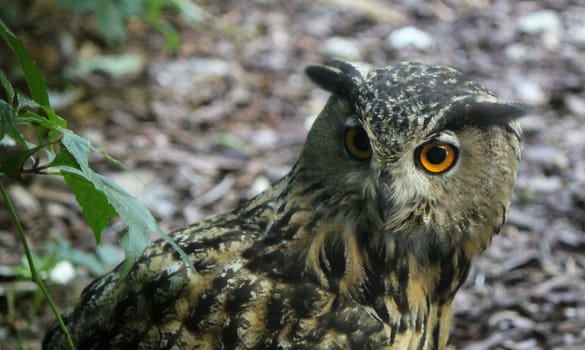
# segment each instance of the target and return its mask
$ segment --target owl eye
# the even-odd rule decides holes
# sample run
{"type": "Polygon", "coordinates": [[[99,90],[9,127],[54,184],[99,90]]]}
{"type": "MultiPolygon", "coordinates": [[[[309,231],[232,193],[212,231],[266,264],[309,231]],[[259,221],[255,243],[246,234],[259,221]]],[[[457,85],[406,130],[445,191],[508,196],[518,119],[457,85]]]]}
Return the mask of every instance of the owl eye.
{"type": "Polygon", "coordinates": [[[345,134],[345,143],[347,150],[351,156],[359,160],[366,160],[370,158],[372,154],[372,151],[368,136],[366,132],[362,127],[358,127],[347,128],[345,134]]]}
{"type": "Polygon", "coordinates": [[[458,155],[458,151],[456,147],[450,144],[444,143],[431,142],[423,145],[418,148],[415,154],[419,166],[429,173],[434,174],[440,174],[452,168],[456,163],[458,155]]]}

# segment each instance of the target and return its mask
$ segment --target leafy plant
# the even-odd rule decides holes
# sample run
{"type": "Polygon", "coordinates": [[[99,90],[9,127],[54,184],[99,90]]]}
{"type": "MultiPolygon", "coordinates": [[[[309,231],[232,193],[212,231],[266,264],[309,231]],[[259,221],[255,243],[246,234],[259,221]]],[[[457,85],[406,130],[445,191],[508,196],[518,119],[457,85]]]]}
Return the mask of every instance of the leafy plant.
{"type": "Polygon", "coordinates": [[[90,167],[88,159],[92,152],[97,152],[86,138],[77,135],[67,127],[67,122],[51,108],[46,85],[39,68],[27,53],[21,41],[0,21],[0,35],[13,52],[23,71],[30,95],[15,90],[4,73],[0,69],[0,144],[12,143],[14,150],[7,156],[0,157],[0,193],[4,200],[14,223],[23,246],[30,271],[31,280],[36,283],[46,298],[68,338],[71,349],[74,346],[57,309],[43,282],[43,277],[37,268],[22,225],[15,208],[5,188],[6,179],[20,180],[24,174],[63,176],[68,186],[74,193],[86,220],[94,235],[96,242],[100,242],[102,230],[108,225],[114,216],[118,216],[127,224],[127,228],[120,234],[120,242],[126,256],[122,275],[127,274],[132,264],[147,245],[151,233],[158,233],[176,249],[186,263],[193,268],[186,255],[157,225],[150,213],[132,196],[106,177],[97,173],[90,167]],[[23,130],[32,130],[33,137],[26,137],[23,130]]]}
{"type": "Polygon", "coordinates": [[[106,40],[109,44],[118,44],[125,39],[126,31],[126,23],[129,18],[135,17],[139,18],[161,32],[165,38],[167,51],[171,52],[175,50],[179,42],[179,37],[177,32],[173,26],[163,18],[162,12],[167,9],[180,13],[189,23],[198,23],[202,18],[204,13],[201,8],[189,0],[134,0],[130,1],[126,0],[59,0],[58,3],[64,9],[74,13],[91,13],[95,21],[97,30],[106,40]]]}

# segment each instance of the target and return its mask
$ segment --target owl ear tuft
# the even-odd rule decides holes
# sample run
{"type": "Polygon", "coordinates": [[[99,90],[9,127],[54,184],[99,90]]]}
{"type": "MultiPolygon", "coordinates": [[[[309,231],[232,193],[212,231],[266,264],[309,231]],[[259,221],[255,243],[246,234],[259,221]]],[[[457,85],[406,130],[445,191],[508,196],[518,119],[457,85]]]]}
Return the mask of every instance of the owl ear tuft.
{"type": "Polygon", "coordinates": [[[462,127],[466,125],[473,125],[481,127],[506,124],[523,116],[529,113],[533,107],[529,105],[521,103],[501,101],[489,101],[472,99],[464,99],[455,103],[445,115],[445,122],[447,128],[454,129],[462,127]]]}
{"type": "Polygon", "coordinates": [[[333,60],[323,65],[316,65],[308,66],[304,71],[311,80],[325,90],[350,101],[355,101],[359,93],[359,89],[363,84],[364,80],[358,69],[351,64],[340,60],[333,60]]]}

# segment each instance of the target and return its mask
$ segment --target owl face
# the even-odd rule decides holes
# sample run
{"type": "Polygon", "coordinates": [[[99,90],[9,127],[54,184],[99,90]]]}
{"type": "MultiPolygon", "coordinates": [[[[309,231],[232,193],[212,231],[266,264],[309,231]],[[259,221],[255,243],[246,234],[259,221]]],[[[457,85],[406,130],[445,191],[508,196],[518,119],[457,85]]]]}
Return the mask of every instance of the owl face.
{"type": "Polygon", "coordinates": [[[313,80],[333,94],[310,134],[303,156],[319,176],[326,176],[332,195],[332,203],[353,220],[369,222],[365,226],[376,227],[392,236],[401,233],[412,235],[440,235],[456,244],[475,232],[484,231],[493,234],[503,222],[511,196],[520,149],[520,131],[515,119],[524,112],[521,106],[499,100],[493,94],[451,68],[404,63],[372,71],[364,77],[351,65],[336,61],[332,65],[308,68],[307,73],[313,80]]]}

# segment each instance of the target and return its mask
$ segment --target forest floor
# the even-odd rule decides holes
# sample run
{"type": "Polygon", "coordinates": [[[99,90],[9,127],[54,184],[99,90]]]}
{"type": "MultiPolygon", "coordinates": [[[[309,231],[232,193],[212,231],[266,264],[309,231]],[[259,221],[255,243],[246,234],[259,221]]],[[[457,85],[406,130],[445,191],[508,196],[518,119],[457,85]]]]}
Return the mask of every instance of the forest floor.
{"type": "MultiPolygon", "coordinates": [[[[107,48],[85,31],[73,29],[79,22],[63,26],[63,14],[47,16],[46,29],[20,29],[48,76],[54,104],[76,132],[92,140],[93,145],[127,165],[124,170],[97,156],[92,165],[138,196],[168,231],[211,214],[225,210],[258,193],[289,170],[302,146],[308,127],[325,102],[328,94],[316,88],[302,72],[307,65],[323,62],[332,56],[367,62],[378,67],[409,60],[455,67],[504,98],[534,104],[534,110],[520,121],[524,131],[524,146],[515,195],[506,226],[474,266],[466,284],[456,298],[450,349],[585,349],[585,3],[567,0],[519,1],[496,0],[440,1],[406,0],[395,1],[297,0],[293,1],[231,0],[201,5],[206,12],[202,22],[193,27],[176,18],[169,19],[180,29],[181,41],[176,55],[165,54],[162,35],[137,21],[130,21],[127,41],[117,49],[107,48]]],[[[9,185],[35,252],[75,262],[76,277],[64,285],[52,284],[50,288],[62,308],[74,301],[86,283],[121,259],[121,251],[115,246],[119,222],[103,234],[104,247],[94,256],[95,244],[72,195],[58,178],[36,177],[22,184],[9,185]],[[50,240],[56,243],[47,246],[40,243],[50,240]]],[[[29,282],[1,277],[21,262],[22,250],[5,212],[0,209],[0,349],[39,349],[42,336],[53,316],[43,302],[36,309],[34,289],[29,282]]]]}

